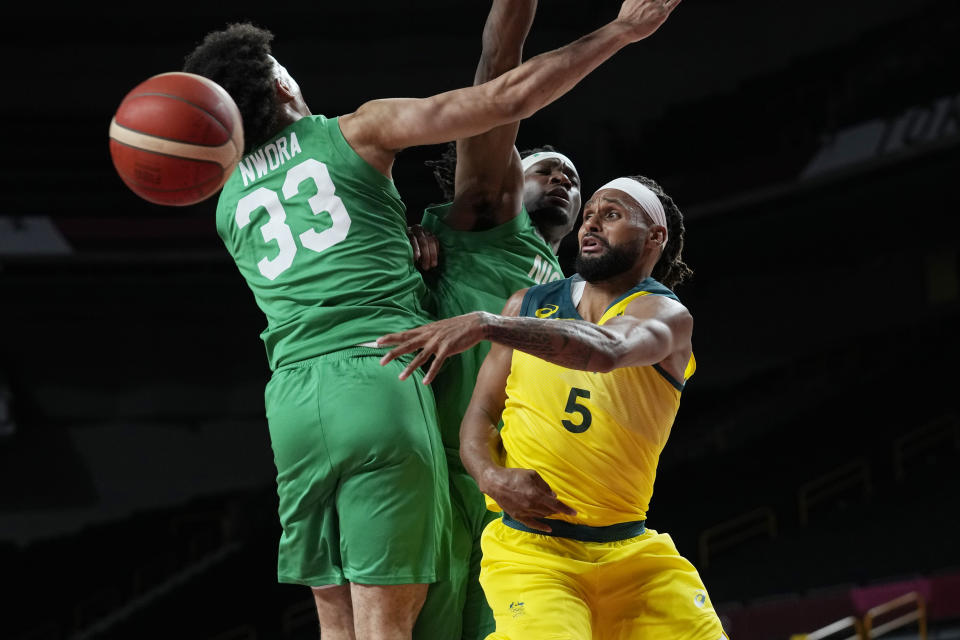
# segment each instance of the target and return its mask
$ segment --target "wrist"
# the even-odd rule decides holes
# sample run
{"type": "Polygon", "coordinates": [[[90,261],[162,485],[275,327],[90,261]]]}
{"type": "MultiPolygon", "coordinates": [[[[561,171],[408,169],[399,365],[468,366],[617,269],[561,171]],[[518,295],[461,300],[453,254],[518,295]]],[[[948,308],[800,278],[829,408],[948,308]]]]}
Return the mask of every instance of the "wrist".
{"type": "Polygon", "coordinates": [[[491,313],[483,311],[475,312],[477,320],[477,327],[479,334],[481,340],[490,340],[491,330],[497,323],[499,317],[491,313]]]}
{"type": "Polygon", "coordinates": [[[604,27],[610,31],[611,38],[616,42],[619,47],[625,47],[644,38],[637,34],[635,25],[618,18],[604,27]]]}
{"type": "Polygon", "coordinates": [[[496,493],[500,483],[499,473],[500,467],[492,463],[485,467],[479,476],[477,485],[481,492],[487,495],[492,495],[496,493]]]}

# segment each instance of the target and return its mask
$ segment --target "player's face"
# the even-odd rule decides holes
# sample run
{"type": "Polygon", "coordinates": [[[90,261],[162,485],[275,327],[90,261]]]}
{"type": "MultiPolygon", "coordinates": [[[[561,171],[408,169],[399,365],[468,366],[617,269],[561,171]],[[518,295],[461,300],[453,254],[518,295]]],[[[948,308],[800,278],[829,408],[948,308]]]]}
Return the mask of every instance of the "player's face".
{"type": "Polygon", "coordinates": [[[576,262],[577,271],[588,281],[604,280],[632,269],[641,258],[645,241],[652,228],[638,203],[625,193],[615,189],[606,189],[597,192],[584,206],[582,223],[578,235],[580,249],[576,262]]]}
{"type": "Polygon", "coordinates": [[[610,247],[636,243],[643,240],[651,228],[640,206],[631,196],[617,189],[604,189],[596,193],[586,204],[583,211],[583,220],[578,235],[581,255],[600,255],[610,247]]]}
{"type": "Polygon", "coordinates": [[[527,210],[536,225],[558,226],[572,228],[581,204],[580,181],[579,176],[573,167],[557,158],[550,158],[533,164],[526,170],[523,199],[527,210]]]}

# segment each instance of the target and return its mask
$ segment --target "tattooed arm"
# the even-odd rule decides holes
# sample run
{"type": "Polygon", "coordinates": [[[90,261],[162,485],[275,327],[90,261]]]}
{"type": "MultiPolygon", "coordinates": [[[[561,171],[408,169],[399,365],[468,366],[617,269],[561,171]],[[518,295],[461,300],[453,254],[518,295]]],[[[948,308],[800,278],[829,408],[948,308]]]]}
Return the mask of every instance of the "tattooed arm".
{"type": "MultiPolygon", "coordinates": [[[[446,358],[464,351],[484,339],[525,352],[566,368],[598,372],[607,372],[619,367],[648,365],[662,363],[670,374],[679,373],[680,380],[691,349],[692,317],[683,305],[666,297],[650,295],[638,298],[628,305],[623,315],[612,319],[603,325],[582,321],[514,317],[476,312],[437,322],[406,331],[381,337],[377,342],[381,345],[398,345],[381,360],[384,365],[398,356],[420,350],[400,376],[403,380],[432,357],[433,361],[423,383],[432,382],[446,358]]],[[[514,294],[510,301],[522,300],[525,290],[514,294]]]]}

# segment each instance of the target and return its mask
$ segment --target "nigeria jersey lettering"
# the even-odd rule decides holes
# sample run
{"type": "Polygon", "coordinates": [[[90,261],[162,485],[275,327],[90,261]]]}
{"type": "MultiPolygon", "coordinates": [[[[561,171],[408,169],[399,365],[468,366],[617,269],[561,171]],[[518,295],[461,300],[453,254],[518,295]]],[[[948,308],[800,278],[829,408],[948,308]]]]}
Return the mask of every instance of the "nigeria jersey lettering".
{"type": "Polygon", "coordinates": [[[534,258],[533,266],[527,276],[537,284],[543,284],[563,279],[563,275],[559,270],[555,269],[551,261],[546,260],[540,255],[536,255],[534,258]]]}
{"type": "Polygon", "coordinates": [[[291,132],[289,137],[283,136],[254,151],[249,155],[241,160],[238,166],[245,188],[252,181],[265,175],[270,171],[277,169],[302,151],[295,133],[291,132]]]}

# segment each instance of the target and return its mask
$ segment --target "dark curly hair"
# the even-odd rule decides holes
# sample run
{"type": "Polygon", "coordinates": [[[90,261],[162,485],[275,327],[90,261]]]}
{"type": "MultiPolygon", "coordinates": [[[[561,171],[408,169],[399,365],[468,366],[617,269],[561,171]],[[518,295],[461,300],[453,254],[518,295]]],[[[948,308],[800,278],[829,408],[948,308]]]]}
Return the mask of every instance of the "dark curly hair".
{"type": "MultiPolygon", "coordinates": [[[[435,180],[443,195],[446,202],[452,201],[455,195],[455,176],[457,157],[456,147],[455,143],[451,142],[444,145],[444,151],[438,159],[425,161],[424,164],[432,169],[435,180]]],[[[550,151],[557,152],[558,150],[551,145],[520,151],[520,157],[524,158],[534,153],[550,151]]]]}
{"type": "Polygon", "coordinates": [[[668,243],[652,272],[652,277],[667,287],[671,289],[689,280],[693,275],[693,271],[682,259],[682,253],[685,235],[685,228],[681,211],[672,199],[656,181],[644,176],[636,175],[628,177],[637,181],[655,193],[663,206],[667,221],[668,243]]]}
{"type": "Polygon", "coordinates": [[[184,71],[206,77],[222,86],[235,101],[240,111],[243,123],[246,154],[265,140],[276,130],[277,112],[275,97],[276,93],[273,70],[273,63],[268,57],[271,53],[272,32],[249,23],[228,24],[226,29],[209,33],[197,47],[185,58],[184,71]]]}

